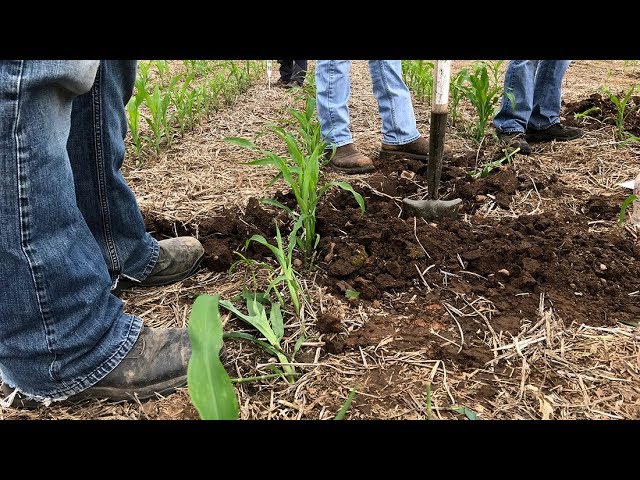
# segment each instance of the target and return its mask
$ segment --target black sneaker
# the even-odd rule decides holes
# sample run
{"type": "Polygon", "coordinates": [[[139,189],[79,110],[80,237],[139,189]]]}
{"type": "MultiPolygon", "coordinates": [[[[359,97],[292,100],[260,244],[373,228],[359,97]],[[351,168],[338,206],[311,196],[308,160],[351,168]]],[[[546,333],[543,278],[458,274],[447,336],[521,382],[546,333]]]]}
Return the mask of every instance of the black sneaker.
{"type": "Polygon", "coordinates": [[[520,132],[516,132],[508,133],[497,132],[497,136],[500,142],[506,147],[513,149],[519,148],[520,149],[518,153],[525,155],[529,155],[531,152],[531,148],[526,139],[524,133],[520,132]]]}
{"type": "MultiPolygon", "coordinates": [[[[73,405],[90,398],[103,399],[114,402],[138,399],[142,401],[170,394],[187,384],[187,369],[191,351],[191,346],[187,328],[157,328],[143,327],[136,343],[116,368],[96,384],[62,401],[53,403],[57,405],[73,405]]],[[[25,398],[22,394],[16,393],[12,400],[11,407],[32,409],[43,405],[43,403],[25,398]]],[[[5,401],[10,397],[14,389],[2,384],[2,394],[5,401]]]]}
{"type": "Polygon", "coordinates": [[[576,127],[569,127],[561,124],[561,123],[557,123],[545,129],[539,130],[528,128],[526,132],[526,139],[531,142],[567,141],[575,140],[583,136],[585,132],[581,129],[576,127]]]}
{"type": "Polygon", "coordinates": [[[143,281],[139,282],[121,277],[112,293],[117,296],[122,290],[135,286],[140,286],[144,287],[165,285],[182,280],[190,276],[196,272],[204,255],[204,249],[202,245],[195,237],[184,236],[159,241],[159,246],[160,250],[157,262],[149,275],[143,281]]]}

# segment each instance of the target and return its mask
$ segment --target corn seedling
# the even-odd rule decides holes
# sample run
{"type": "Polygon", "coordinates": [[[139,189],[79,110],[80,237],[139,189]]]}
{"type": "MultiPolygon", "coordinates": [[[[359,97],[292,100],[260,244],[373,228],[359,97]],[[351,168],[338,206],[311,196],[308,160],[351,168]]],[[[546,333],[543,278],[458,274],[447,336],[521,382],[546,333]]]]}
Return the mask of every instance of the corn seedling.
{"type": "MultiPolygon", "coordinates": [[[[471,128],[472,137],[479,145],[484,138],[487,125],[489,121],[495,114],[500,101],[503,89],[501,85],[492,82],[489,77],[489,71],[486,64],[477,64],[468,77],[468,83],[461,87],[463,96],[468,99],[476,111],[476,118],[471,128]]],[[[509,91],[511,103],[515,106],[515,99],[509,91]]],[[[491,69],[492,75],[496,73],[491,69]]]]}
{"type": "Polygon", "coordinates": [[[601,109],[598,107],[594,106],[582,112],[574,114],[574,118],[577,120],[582,119],[589,116],[593,113],[598,113],[601,109]]]}
{"type": "Polygon", "coordinates": [[[426,385],[426,408],[427,420],[431,420],[432,418],[432,406],[431,387],[431,383],[428,382],[426,385]]]}
{"type": "Polygon", "coordinates": [[[347,289],[345,292],[345,297],[348,299],[358,299],[360,295],[360,292],[352,290],[347,289]]]}
{"type": "Polygon", "coordinates": [[[338,412],[334,418],[334,420],[343,420],[357,392],[357,384],[351,390],[348,395],[345,401],[338,412]]]}
{"type": "Polygon", "coordinates": [[[634,201],[638,199],[638,196],[634,194],[631,194],[624,200],[621,206],[618,221],[619,225],[622,225],[624,222],[626,211],[630,204],[632,204],[634,201]]]}
{"type": "MultiPolygon", "coordinates": [[[[280,361],[284,374],[289,382],[293,383],[295,374],[295,370],[281,348],[280,342],[284,335],[284,325],[279,302],[272,303],[268,316],[265,308],[256,293],[252,293],[245,289],[242,295],[246,302],[247,314],[240,311],[229,300],[221,300],[220,305],[235,315],[240,319],[257,329],[266,340],[269,347],[268,351],[276,356],[280,361]]],[[[255,338],[256,343],[260,344],[259,339],[255,338]]]]}
{"type": "Polygon", "coordinates": [[[621,141],[625,140],[629,135],[624,128],[624,121],[628,112],[627,107],[630,99],[636,88],[636,86],[632,86],[627,92],[622,91],[619,97],[612,93],[608,87],[604,87],[603,91],[615,106],[617,115],[614,119],[615,121],[615,130],[614,134],[616,138],[621,141]]]}
{"type": "Polygon", "coordinates": [[[477,420],[477,416],[476,412],[464,406],[459,406],[457,407],[451,407],[451,410],[463,415],[469,420],[477,420]]]}
{"type": "Polygon", "coordinates": [[[512,150],[507,149],[503,149],[504,156],[496,160],[483,165],[479,168],[470,172],[469,171],[469,175],[475,179],[487,177],[493,170],[501,166],[506,162],[507,164],[511,163],[513,157],[520,149],[519,147],[512,150]]]}
{"type": "Polygon", "coordinates": [[[450,107],[449,116],[452,126],[456,125],[458,113],[457,109],[460,101],[464,97],[463,86],[468,80],[469,75],[468,70],[465,68],[460,70],[457,75],[451,77],[450,82],[450,107]]]}
{"type": "Polygon", "coordinates": [[[196,298],[190,315],[188,328],[191,347],[191,354],[188,364],[187,377],[189,396],[200,417],[205,420],[224,419],[238,419],[238,403],[236,393],[229,377],[219,357],[223,341],[222,326],[218,307],[219,301],[219,296],[201,295],[196,298]]]}
{"type": "Polygon", "coordinates": [[[272,152],[263,150],[247,139],[231,137],[224,140],[242,147],[259,151],[264,157],[247,163],[251,165],[274,165],[280,172],[272,179],[271,184],[281,178],[291,188],[297,202],[297,212],[273,199],[264,199],[260,201],[287,211],[292,218],[303,221],[303,233],[297,239],[297,243],[303,252],[308,265],[312,265],[314,252],[320,238],[316,231],[316,209],[321,198],[330,188],[335,187],[351,192],[363,213],[365,209],[363,197],[353,189],[351,185],[345,182],[333,181],[320,186],[319,181],[320,166],[326,161],[324,153],[328,144],[321,139],[319,125],[315,116],[315,99],[309,94],[304,112],[290,111],[298,125],[297,132],[301,139],[299,140],[291,133],[280,127],[274,126],[269,130],[284,141],[288,150],[288,156],[281,157],[272,152]]]}
{"type": "Polygon", "coordinates": [[[403,77],[406,85],[413,93],[415,97],[424,101],[430,103],[433,90],[434,72],[434,63],[426,60],[402,60],[403,77]]]}
{"type": "Polygon", "coordinates": [[[151,129],[154,136],[153,138],[153,142],[156,154],[159,154],[161,141],[165,132],[164,130],[167,123],[167,111],[170,101],[170,96],[168,93],[161,95],[159,86],[155,85],[152,95],[148,93],[145,93],[145,102],[151,114],[149,117],[144,118],[151,129]]]}
{"type": "Polygon", "coordinates": [[[296,317],[300,315],[300,307],[299,293],[301,290],[293,264],[293,251],[296,244],[297,234],[304,221],[302,215],[295,224],[289,235],[287,248],[285,250],[279,228],[276,223],[276,246],[270,244],[263,236],[258,234],[254,235],[246,241],[245,248],[252,242],[258,243],[268,248],[273,254],[279,265],[280,269],[275,279],[271,280],[267,292],[268,293],[272,288],[279,299],[283,304],[278,288],[279,283],[285,283],[295,310],[296,317]]]}
{"type": "Polygon", "coordinates": [[[146,93],[142,85],[137,88],[136,95],[131,97],[126,106],[129,130],[132,139],[135,157],[139,159],[142,149],[142,139],[140,135],[140,113],[139,108],[143,101],[146,93]]]}

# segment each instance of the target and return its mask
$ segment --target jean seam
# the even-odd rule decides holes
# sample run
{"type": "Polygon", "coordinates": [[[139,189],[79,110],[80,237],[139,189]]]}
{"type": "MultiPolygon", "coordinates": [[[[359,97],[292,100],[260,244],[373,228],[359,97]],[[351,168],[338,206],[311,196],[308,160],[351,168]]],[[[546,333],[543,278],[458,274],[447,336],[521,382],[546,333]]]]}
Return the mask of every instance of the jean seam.
{"type": "Polygon", "coordinates": [[[100,213],[103,227],[105,245],[108,253],[110,265],[109,270],[115,272],[120,272],[121,268],[114,239],[113,239],[108,200],[105,175],[105,167],[101,117],[102,109],[100,84],[102,79],[101,66],[99,66],[92,90],[92,104],[93,116],[94,142],[96,158],[96,170],[99,201],[101,209],[100,213]]]}
{"type": "MultiPolygon", "coordinates": [[[[388,82],[385,74],[383,61],[377,61],[379,67],[382,86],[383,86],[385,95],[388,99],[391,113],[390,117],[392,122],[393,130],[397,135],[398,129],[396,115],[396,113],[392,97],[390,93],[388,82]]],[[[398,140],[396,135],[395,145],[404,144],[399,140],[398,140]]]]}
{"type": "Polygon", "coordinates": [[[55,335],[55,330],[49,321],[51,314],[46,305],[48,301],[46,289],[37,268],[37,262],[32,258],[33,252],[29,245],[30,236],[28,198],[24,191],[24,184],[28,182],[28,176],[24,171],[22,161],[20,136],[19,132],[22,78],[24,71],[24,60],[21,60],[18,72],[16,87],[15,121],[13,134],[15,139],[16,151],[16,165],[19,206],[18,204],[21,244],[21,249],[28,263],[44,331],[48,351],[54,356],[49,368],[49,375],[54,380],[58,381],[58,371],[55,335]]]}

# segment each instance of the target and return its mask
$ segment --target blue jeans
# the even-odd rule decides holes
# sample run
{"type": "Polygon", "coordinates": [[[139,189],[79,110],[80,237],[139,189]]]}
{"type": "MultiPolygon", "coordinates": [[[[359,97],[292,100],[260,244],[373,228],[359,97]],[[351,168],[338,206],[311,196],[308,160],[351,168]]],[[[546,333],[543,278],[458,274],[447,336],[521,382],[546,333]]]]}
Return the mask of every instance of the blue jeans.
{"type": "Polygon", "coordinates": [[[143,325],[141,319],[124,313],[122,301],[110,293],[120,275],[141,280],[151,272],[159,253],[158,242],[147,233],[134,196],[119,171],[124,157],[126,128],[125,105],[131,95],[136,73],[136,61],[110,61],[19,60],[0,62],[0,224],[0,374],[4,383],[40,401],[61,400],[97,383],[117,366],[133,346],[143,325]]]}
{"type": "MultiPolygon", "coordinates": [[[[369,60],[369,66],[372,82],[372,88],[377,101],[382,124],[383,143],[389,145],[401,145],[409,143],[420,137],[416,124],[410,93],[402,78],[402,65],[400,60],[369,60]]],[[[317,60],[315,69],[317,110],[322,135],[325,140],[336,147],[344,146],[353,142],[350,126],[348,103],[350,92],[350,73],[351,60],[317,60]]]]}
{"type": "Polygon", "coordinates": [[[506,94],[503,97],[500,110],[493,120],[494,125],[497,131],[503,133],[522,133],[528,129],[542,130],[560,122],[561,96],[561,84],[571,60],[511,60],[505,73],[504,86],[505,93],[511,92],[515,97],[515,109],[506,94]]]}

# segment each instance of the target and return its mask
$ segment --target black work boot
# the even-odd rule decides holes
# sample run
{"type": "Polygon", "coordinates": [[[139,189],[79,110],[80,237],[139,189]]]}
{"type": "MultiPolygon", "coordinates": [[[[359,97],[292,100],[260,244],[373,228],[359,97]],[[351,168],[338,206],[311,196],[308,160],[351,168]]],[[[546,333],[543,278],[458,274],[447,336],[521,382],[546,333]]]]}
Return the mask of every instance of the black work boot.
{"type": "Polygon", "coordinates": [[[520,132],[515,132],[507,133],[497,132],[498,141],[499,140],[503,147],[514,149],[518,148],[520,149],[518,153],[525,155],[529,155],[531,152],[531,148],[526,139],[524,133],[520,132]]]}
{"type": "Polygon", "coordinates": [[[526,137],[527,141],[532,142],[567,141],[569,141],[577,139],[583,136],[585,132],[581,129],[576,127],[568,127],[560,123],[556,123],[547,128],[542,130],[538,130],[531,128],[527,128],[526,133],[526,137]]]}
{"type": "MultiPolygon", "coordinates": [[[[116,368],[96,384],[62,401],[53,403],[57,405],[73,405],[90,398],[101,399],[115,402],[137,399],[141,401],[170,394],[187,384],[187,369],[191,351],[191,347],[187,328],[157,328],[143,327],[139,336],[133,347],[116,368]]],[[[11,406],[19,408],[35,408],[44,404],[35,400],[27,399],[21,394],[15,394],[11,406]]],[[[3,384],[2,389],[3,398],[13,393],[13,389],[3,384]]]]}
{"type": "Polygon", "coordinates": [[[196,238],[187,236],[183,236],[159,241],[159,252],[158,259],[150,274],[140,282],[121,277],[112,293],[117,296],[124,289],[136,286],[144,287],[165,285],[182,280],[190,276],[196,272],[204,255],[204,248],[196,238]]]}

